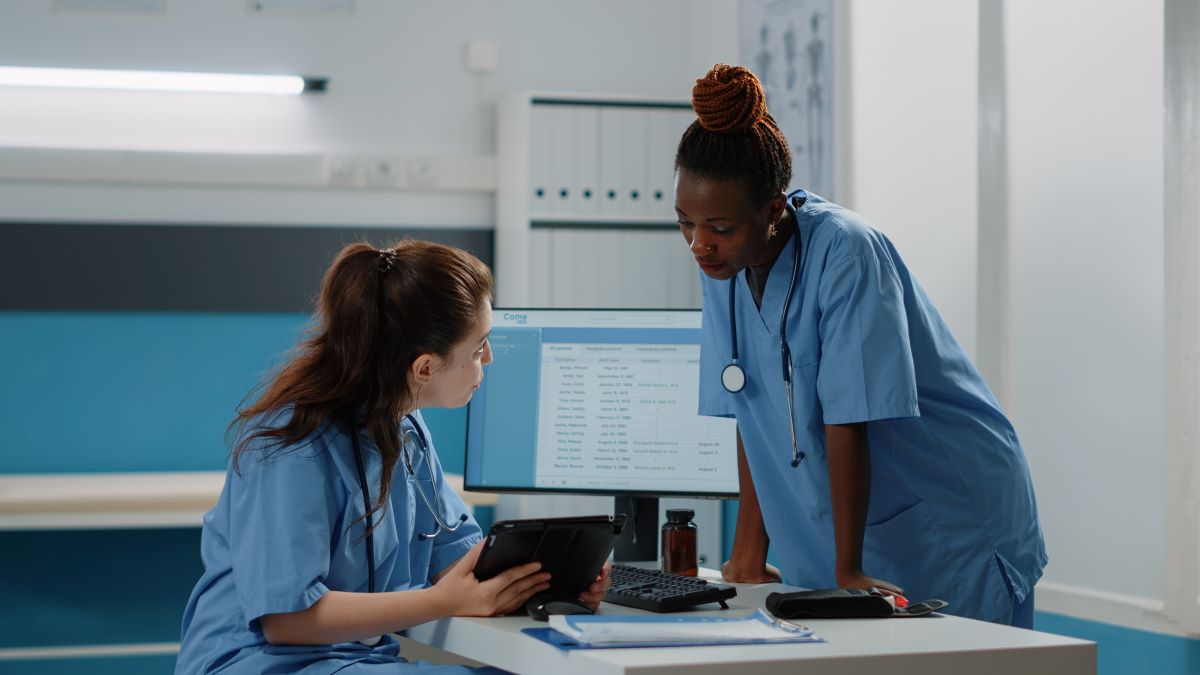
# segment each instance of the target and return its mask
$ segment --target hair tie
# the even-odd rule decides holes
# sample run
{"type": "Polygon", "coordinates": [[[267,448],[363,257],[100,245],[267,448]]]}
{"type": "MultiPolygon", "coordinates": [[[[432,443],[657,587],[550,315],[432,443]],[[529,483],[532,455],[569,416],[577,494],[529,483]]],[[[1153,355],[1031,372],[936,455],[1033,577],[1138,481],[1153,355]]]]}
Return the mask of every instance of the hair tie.
{"type": "Polygon", "coordinates": [[[393,248],[379,250],[380,257],[379,270],[381,275],[389,272],[395,265],[397,258],[397,253],[393,248]]]}

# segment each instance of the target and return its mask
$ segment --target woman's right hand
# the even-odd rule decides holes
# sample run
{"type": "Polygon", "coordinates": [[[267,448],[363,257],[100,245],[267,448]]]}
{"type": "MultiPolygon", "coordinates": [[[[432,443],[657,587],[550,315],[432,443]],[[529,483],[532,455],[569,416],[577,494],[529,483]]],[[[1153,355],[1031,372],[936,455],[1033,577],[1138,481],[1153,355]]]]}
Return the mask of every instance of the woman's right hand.
{"type": "Polygon", "coordinates": [[[725,581],[737,583],[777,583],[781,581],[781,572],[771,564],[763,563],[761,567],[741,565],[735,558],[724,563],[722,567],[722,576],[725,581]]]}
{"type": "Polygon", "coordinates": [[[495,616],[509,613],[524,605],[534,594],[548,589],[550,573],[538,571],[542,564],[534,562],[511,568],[486,581],[479,581],[472,571],[485,544],[481,541],[451,567],[431,588],[439,594],[452,616],[495,616]]]}

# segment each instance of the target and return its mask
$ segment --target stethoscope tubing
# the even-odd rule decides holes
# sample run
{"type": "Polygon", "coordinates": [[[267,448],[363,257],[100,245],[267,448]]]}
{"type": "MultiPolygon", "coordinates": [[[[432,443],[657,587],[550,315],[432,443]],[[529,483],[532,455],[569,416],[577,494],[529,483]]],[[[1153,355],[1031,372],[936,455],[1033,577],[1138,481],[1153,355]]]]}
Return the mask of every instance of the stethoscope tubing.
{"type": "MultiPolygon", "coordinates": [[[[796,240],[793,252],[793,267],[780,318],[778,332],[780,343],[781,365],[789,416],[789,430],[791,435],[793,453],[791,467],[797,467],[807,454],[799,450],[797,430],[795,421],[793,383],[794,368],[787,339],[786,326],[792,300],[794,296],[803,259],[807,257],[807,246],[803,246],[802,235],[797,208],[790,199],[785,203],[794,223],[796,240]]],[[[729,305],[731,340],[731,361],[722,371],[722,384],[729,393],[737,393],[743,390],[748,378],[739,362],[736,310],[736,288],[737,274],[729,279],[729,305]],[[731,381],[739,386],[731,386],[731,381]]]]}
{"type": "MultiPolygon", "coordinates": [[[[357,429],[353,424],[349,429],[363,501],[365,520],[365,542],[368,571],[368,592],[375,593],[373,532],[370,519],[371,503],[363,455],[357,429]]],[[[434,538],[444,531],[449,532],[455,531],[469,519],[465,513],[452,525],[446,523],[433,502],[441,503],[439,491],[435,481],[430,481],[434,497],[432,502],[420,486],[415,472],[416,468],[406,445],[402,442],[402,456],[405,468],[414,481],[416,491],[429,510],[435,522],[435,530],[431,533],[418,533],[418,539],[422,541],[434,538]]],[[[422,452],[428,462],[427,441],[425,435],[413,416],[410,414],[405,416],[416,436],[422,452]]]]}

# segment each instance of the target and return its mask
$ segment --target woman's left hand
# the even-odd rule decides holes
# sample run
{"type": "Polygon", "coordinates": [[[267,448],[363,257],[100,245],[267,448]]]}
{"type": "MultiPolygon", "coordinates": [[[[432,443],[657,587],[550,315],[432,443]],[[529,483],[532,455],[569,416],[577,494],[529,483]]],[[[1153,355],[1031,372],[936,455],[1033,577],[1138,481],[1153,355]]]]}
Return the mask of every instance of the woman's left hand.
{"type": "Polygon", "coordinates": [[[580,595],[580,599],[594,610],[598,609],[600,603],[604,598],[611,585],[611,563],[606,561],[602,569],[600,574],[587,590],[580,595]]]}

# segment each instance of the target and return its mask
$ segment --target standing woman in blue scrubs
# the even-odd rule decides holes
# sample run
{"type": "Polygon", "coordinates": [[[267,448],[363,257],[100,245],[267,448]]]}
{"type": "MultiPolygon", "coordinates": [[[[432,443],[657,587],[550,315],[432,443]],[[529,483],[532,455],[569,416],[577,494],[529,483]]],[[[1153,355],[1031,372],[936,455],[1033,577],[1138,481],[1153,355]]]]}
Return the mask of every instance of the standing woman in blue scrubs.
{"type": "Polygon", "coordinates": [[[732,556],[723,569],[726,580],[752,582],[779,580],[802,587],[876,588],[920,599],[941,598],[950,602],[949,613],[1018,626],[1032,626],[1033,589],[1047,560],[1027,464],[1015,433],[999,404],[889,240],[857,214],[803,190],[786,193],[791,179],[791,148],[765,107],[763,88],[750,71],[719,64],[692,89],[697,119],[683,134],[676,156],[676,205],[680,228],[701,270],[703,306],[700,413],[737,418],[741,498],[732,556]],[[766,565],[768,545],[773,546],[782,569],[766,565]]]}
{"type": "MultiPolygon", "coordinates": [[[[315,327],[251,405],[239,412],[232,459],[218,504],[204,517],[201,551],[205,569],[185,608],[177,673],[463,672],[472,669],[405,662],[391,633],[430,620],[457,615],[486,616],[510,612],[549,584],[536,563],[514,568],[482,583],[472,575],[481,547],[481,532],[462,500],[447,484],[419,408],[464,406],[482,381],[482,367],[493,360],[489,343],[492,278],[487,266],[464,250],[410,240],[381,251],[361,243],[345,247],[324,276],[315,327]]],[[[602,579],[582,599],[598,605],[608,579],[602,579]]]]}

